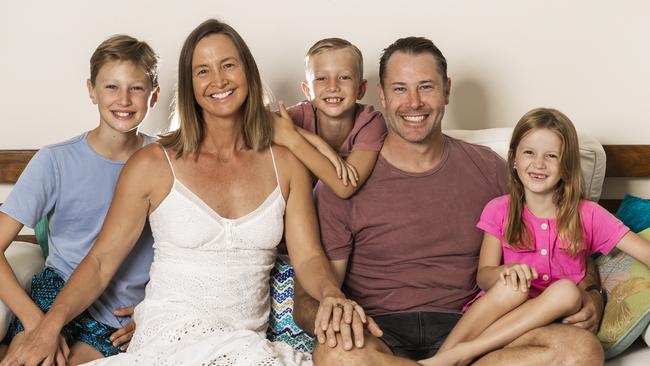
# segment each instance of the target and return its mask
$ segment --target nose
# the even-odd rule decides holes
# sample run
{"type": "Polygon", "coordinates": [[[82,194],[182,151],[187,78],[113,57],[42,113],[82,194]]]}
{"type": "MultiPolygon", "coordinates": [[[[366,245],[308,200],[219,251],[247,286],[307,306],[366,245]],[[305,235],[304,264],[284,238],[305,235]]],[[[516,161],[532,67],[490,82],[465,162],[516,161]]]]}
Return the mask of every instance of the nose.
{"type": "Polygon", "coordinates": [[[228,83],[228,80],[225,76],[223,70],[219,70],[218,72],[212,73],[212,77],[211,84],[215,85],[216,87],[221,88],[225,87],[228,83]]]}
{"type": "Polygon", "coordinates": [[[535,158],[534,163],[536,168],[543,168],[546,166],[546,162],[545,157],[543,154],[538,154],[535,158]]]}
{"type": "Polygon", "coordinates": [[[329,78],[327,84],[327,91],[337,91],[339,90],[338,79],[336,78],[329,78]]]}
{"type": "Polygon", "coordinates": [[[418,91],[416,90],[410,90],[408,94],[408,103],[409,107],[413,109],[418,109],[421,105],[422,107],[422,101],[418,91]]]}
{"type": "Polygon", "coordinates": [[[122,106],[127,106],[131,105],[131,95],[129,90],[124,88],[121,88],[121,89],[118,96],[118,103],[122,106]]]}

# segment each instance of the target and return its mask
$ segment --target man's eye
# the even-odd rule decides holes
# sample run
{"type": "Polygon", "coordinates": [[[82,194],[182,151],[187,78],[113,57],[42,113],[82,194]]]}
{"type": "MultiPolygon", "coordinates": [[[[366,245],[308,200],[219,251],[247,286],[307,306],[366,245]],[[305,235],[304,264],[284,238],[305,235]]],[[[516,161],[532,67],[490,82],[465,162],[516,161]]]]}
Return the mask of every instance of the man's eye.
{"type": "Polygon", "coordinates": [[[401,93],[407,90],[406,89],[405,87],[396,87],[392,90],[394,90],[394,92],[401,93]]]}

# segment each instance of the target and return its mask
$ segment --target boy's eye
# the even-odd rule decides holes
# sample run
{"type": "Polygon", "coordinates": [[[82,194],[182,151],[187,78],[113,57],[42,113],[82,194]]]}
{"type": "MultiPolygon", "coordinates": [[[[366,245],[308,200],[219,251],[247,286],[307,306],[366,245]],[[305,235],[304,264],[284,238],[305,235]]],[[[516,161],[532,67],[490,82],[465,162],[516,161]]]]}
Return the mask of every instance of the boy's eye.
{"type": "Polygon", "coordinates": [[[344,80],[351,80],[351,77],[347,75],[343,75],[339,77],[341,78],[339,79],[344,80]]]}
{"type": "Polygon", "coordinates": [[[132,89],[130,90],[138,91],[142,91],[145,89],[141,86],[134,86],[130,88],[132,89]]]}
{"type": "Polygon", "coordinates": [[[317,77],[316,76],[314,80],[317,81],[325,81],[326,79],[325,77],[321,76],[317,77]]]}

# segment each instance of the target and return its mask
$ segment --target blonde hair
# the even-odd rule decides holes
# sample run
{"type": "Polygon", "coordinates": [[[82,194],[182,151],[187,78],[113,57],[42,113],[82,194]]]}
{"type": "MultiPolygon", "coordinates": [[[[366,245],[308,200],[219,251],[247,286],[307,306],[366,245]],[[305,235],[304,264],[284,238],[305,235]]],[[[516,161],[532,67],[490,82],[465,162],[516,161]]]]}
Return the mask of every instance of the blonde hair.
{"type": "Polygon", "coordinates": [[[176,157],[184,157],[197,151],[204,137],[204,120],[201,108],[195,100],[192,79],[192,56],[197,45],[202,39],[215,34],[221,34],[230,38],[237,49],[241,59],[248,86],[248,94],[242,107],[244,111],[243,140],[248,149],[260,150],[270,145],[272,136],[272,114],[266,107],[264,101],[264,91],[259,71],[251,52],[242,38],[232,27],[227,24],[214,19],[209,19],[202,23],[189,34],[184,43],[180,54],[178,68],[178,83],[175,101],[175,115],[179,118],[180,128],[161,136],[160,143],[164,146],[176,151],[176,157]]]}
{"type": "MultiPolygon", "coordinates": [[[[514,129],[509,148],[508,157],[508,166],[513,168],[515,160],[517,148],[521,140],[530,132],[541,129],[547,129],[555,133],[562,142],[562,149],[560,159],[560,178],[553,195],[553,201],[558,209],[556,218],[558,234],[564,249],[573,256],[583,249],[583,232],[579,212],[580,200],[582,199],[580,158],[578,138],[574,126],[568,117],[555,109],[543,108],[538,108],[530,111],[521,118],[514,129]]],[[[515,169],[509,169],[508,184],[511,198],[509,205],[508,220],[504,239],[514,248],[525,249],[532,249],[534,244],[522,216],[525,198],[523,185],[519,178],[515,169]]]]}
{"type": "Polygon", "coordinates": [[[130,61],[142,68],[149,78],[154,89],[158,86],[158,63],[159,57],[147,43],[136,39],[127,35],[114,35],[105,40],[99,45],[90,58],[90,80],[93,86],[100,70],[107,62],[114,61],[130,61]]]}
{"type": "Polygon", "coordinates": [[[351,52],[356,64],[358,75],[358,80],[360,83],[363,78],[363,57],[361,51],[354,45],[345,39],[337,38],[326,38],[318,41],[310,47],[305,56],[305,66],[308,70],[310,57],[326,52],[334,50],[347,50],[351,52]]]}

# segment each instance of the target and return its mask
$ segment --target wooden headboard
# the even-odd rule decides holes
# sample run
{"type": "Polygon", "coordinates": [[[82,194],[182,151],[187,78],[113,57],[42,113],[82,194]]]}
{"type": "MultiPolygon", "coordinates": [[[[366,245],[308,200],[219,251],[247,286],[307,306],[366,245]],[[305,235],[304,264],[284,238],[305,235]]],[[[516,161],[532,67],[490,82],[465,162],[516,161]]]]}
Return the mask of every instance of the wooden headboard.
{"type": "MultiPolygon", "coordinates": [[[[606,177],[650,178],[650,145],[603,145],[607,158],[606,173],[606,177]]],[[[0,183],[7,183],[14,184],[29,161],[37,150],[0,150],[0,183]]],[[[611,212],[615,212],[620,204],[621,199],[602,199],[598,202],[611,212]]],[[[19,235],[16,239],[35,243],[36,241],[33,235],[19,235]]]]}

